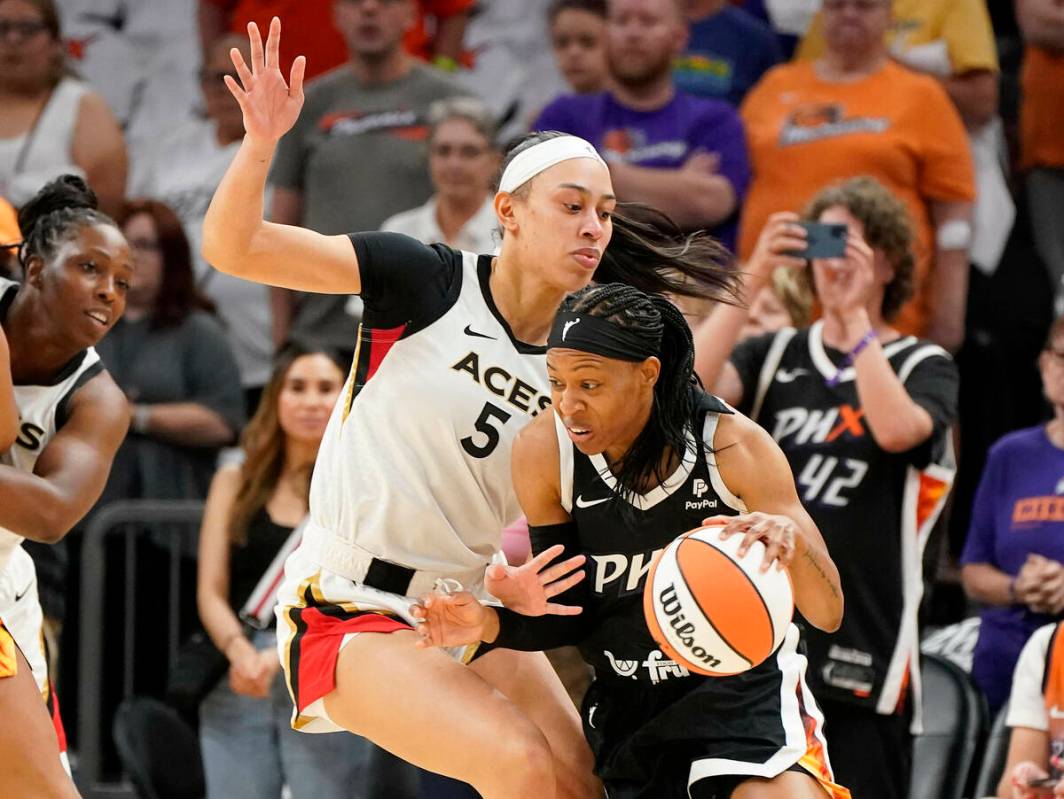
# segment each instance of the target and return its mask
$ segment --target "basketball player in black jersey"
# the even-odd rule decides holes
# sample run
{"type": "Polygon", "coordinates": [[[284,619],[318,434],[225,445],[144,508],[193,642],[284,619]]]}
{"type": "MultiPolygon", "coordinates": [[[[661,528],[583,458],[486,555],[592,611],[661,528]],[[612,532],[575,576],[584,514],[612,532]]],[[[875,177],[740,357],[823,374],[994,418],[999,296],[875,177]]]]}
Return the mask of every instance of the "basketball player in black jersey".
{"type": "Polygon", "coordinates": [[[806,220],[847,225],[849,231],[843,258],[796,261],[792,253],[804,250],[804,235],[795,214],[777,214],[770,220],[745,271],[747,277],[766,278],[774,266],[798,267],[798,278],[812,285],[824,314],[809,328],[783,330],[741,342],[727,361],[722,323],[743,313],[730,307],[696,333],[700,377],[721,396],[764,426],[783,450],[797,478],[799,497],[817,523],[838,566],[848,608],[840,630],[830,637],[811,629],[807,637],[810,683],[822,705],[837,774],[857,795],[899,799],[908,795],[914,722],[919,723],[921,702],[917,613],[923,588],[921,555],[952,483],[954,470],[948,432],[957,408],[958,375],[950,355],[936,344],[900,333],[892,321],[912,294],[914,265],[911,225],[905,205],[872,178],[856,178],[820,191],[804,214],[806,220]]]}
{"type": "Polygon", "coordinates": [[[479,640],[496,647],[532,650],[576,643],[597,675],[583,707],[584,730],[595,754],[596,770],[613,798],[700,799],[850,796],[833,782],[820,728],[820,713],[804,682],[805,658],[797,652],[798,631],[792,624],[781,647],[757,668],[729,678],[694,676],[662,654],[647,630],[642,611],[642,589],[653,555],[680,534],[703,523],[707,515],[731,517],[724,535],[744,534],[743,553],[755,539],[767,544],[763,568],[787,567],[793,582],[797,607],[812,624],[829,631],[838,628],[844,606],[836,572],[817,529],[796,498],[791,473],[780,450],[762,429],[698,387],[692,375],[694,343],[681,313],[667,301],[616,283],[578,291],[566,301],[551,330],[547,362],[555,413],[541,415],[520,433],[512,455],[515,486],[529,521],[535,558],[523,567],[494,566],[496,593],[506,606],[502,611],[480,604],[466,592],[424,597],[419,629],[424,645],[454,645],[479,640]],[[549,566],[562,551],[574,558],[549,566]],[[573,571],[586,559],[588,577],[573,571]]]}
{"type": "Polygon", "coordinates": [[[104,487],[113,457],[129,426],[130,405],[91,349],[122,315],[133,269],[129,246],[113,221],[96,209],[96,198],[80,178],[67,175],[46,186],[19,211],[19,224],[25,238],[18,252],[25,280],[20,286],[0,279],[0,321],[10,349],[10,375],[21,419],[17,438],[7,452],[0,452],[0,550],[5,556],[0,578],[0,796],[71,797],[79,796],[61,761],[61,729],[40,646],[40,628],[26,630],[26,619],[41,618],[32,563],[18,545],[23,538],[49,543],[57,542],[92,507],[104,487]]]}

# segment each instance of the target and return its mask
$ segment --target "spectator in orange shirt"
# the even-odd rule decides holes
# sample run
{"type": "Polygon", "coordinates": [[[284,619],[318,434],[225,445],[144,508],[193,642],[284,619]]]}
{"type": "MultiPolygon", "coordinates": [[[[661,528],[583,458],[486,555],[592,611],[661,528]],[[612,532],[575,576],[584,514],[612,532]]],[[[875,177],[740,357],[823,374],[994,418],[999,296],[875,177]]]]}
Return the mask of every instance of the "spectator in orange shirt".
{"type": "Polygon", "coordinates": [[[403,43],[407,52],[448,71],[454,71],[460,66],[468,67],[471,63],[471,55],[463,50],[466,25],[471,11],[477,0],[418,0],[418,15],[414,28],[405,35],[403,43]]]}
{"type": "Polygon", "coordinates": [[[826,183],[859,175],[873,176],[907,204],[917,232],[917,292],[897,319],[897,327],[904,333],[926,337],[953,351],[962,343],[969,266],[968,253],[972,238],[971,213],[975,191],[972,162],[965,127],[946,93],[936,80],[901,67],[889,59],[884,37],[891,20],[890,0],[823,0],[825,55],[813,62],[790,63],[773,69],[748,95],[741,110],[747,134],[753,178],[743,211],[739,251],[744,258],[751,254],[759,231],[773,212],[798,209],[826,183]]]}
{"type": "Polygon", "coordinates": [[[262,31],[268,29],[272,17],[278,16],[284,25],[285,35],[281,45],[280,62],[282,74],[289,75],[294,57],[302,54],[307,57],[305,79],[309,79],[346,62],[348,55],[346,45],[333,20],[333,0],[198,0],[198,14],[202,52],[210,53],[212,43],[224,34],[230,32],[246,35],[248,23],[254,21],[262,31]]]}
{"type": "Polygon", "coordinates": [[[1034,238],[1040,256],[1046,265],[1058,295],[1058,314],[1064,309],[1064,283],[1064,228],[1060,223],[1060,214],[1064,204],[1064,134],[1061,130],[1060,110],[1064,105],[1064,0],[1016,0],[1017,20],[1024,36],[1026,48],[1021,78],[1023,98],[1020,114],[1020,145],[1021,165],[1026,172],[1026,185],[1034,238]]]}

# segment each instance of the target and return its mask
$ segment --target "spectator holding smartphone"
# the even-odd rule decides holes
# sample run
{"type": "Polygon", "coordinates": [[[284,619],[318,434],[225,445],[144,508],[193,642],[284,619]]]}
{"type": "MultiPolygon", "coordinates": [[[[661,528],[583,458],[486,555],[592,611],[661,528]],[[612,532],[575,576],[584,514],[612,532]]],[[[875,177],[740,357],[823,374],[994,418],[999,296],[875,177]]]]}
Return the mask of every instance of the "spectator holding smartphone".
{"type": "Polygon", "coordinates": [[[1051,623],[1038,628],[1024,646],[1015,670],[1006,722],[1011,731],[1006,765],[997,789],[998,799],[1045,799],[1049,797],[1064,797],[1064,762],[1061,758],[1064,747],[1064,637],[1061,633],[1062,623],[1051,623]]]}
{"type": "Polygon", "coordinates": [[[805,220],[847,226],[843,256],[803,260],[810,239],[796,214],[780,213],[771,216],[745,269],[748,296],[778,267],[795,269],[801,280],[810,280],[824,317],[802,331],[791,328],[742,341],[724,363],[722,341],[734,340],[747,314],[738,308],[720,308],[696,332],[696,370],[713,393],[764,425],[790,461],[802,502],[820,528],[840,572],[847,607],[840,630],[831,636],[808,629],[809,680],[826,718],[825,732],[837,777],[857,797],[907,797],[913,734],[920,729],[920,693],[917,613],[922,593],[921,553],[950,488],[953,474],[948,432],[957,407],[957,369],[947,352],[935,344],[900,333],[893,321],[912,292],[915,263],[909,217],[903,203],[871,178],[856,178],[820,191],[806,211],[805,220]]]}

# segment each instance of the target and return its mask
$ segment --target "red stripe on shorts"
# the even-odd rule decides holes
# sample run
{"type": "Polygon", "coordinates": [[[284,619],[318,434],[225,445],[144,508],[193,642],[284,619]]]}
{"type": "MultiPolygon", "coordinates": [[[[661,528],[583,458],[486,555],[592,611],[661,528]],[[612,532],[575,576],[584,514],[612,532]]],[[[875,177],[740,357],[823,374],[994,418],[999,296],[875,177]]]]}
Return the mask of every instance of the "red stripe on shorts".
{"type": "Polygon", "coordinates": [[[299,612],[300,620],[305,627],[292,644],[298,647],[298,684],[297,708],[300,713],[314,702],[330,693],[336,686],[335,668],[343,636],[350,633],[372,632],[383,633],[413,629],[403,620],[371,611],[349,613],[335,606],[303,608],[299,612]]]}

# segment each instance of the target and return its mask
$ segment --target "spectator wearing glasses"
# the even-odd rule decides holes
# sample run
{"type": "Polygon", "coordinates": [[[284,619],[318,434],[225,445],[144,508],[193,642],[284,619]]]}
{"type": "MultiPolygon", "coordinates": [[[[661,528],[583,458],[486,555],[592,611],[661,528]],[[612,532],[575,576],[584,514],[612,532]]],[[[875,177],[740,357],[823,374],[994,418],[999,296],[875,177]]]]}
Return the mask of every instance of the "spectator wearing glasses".
{"type": "Polygon", "coordinates": [[[104,100],[85,84],[66,73],[58,10],[53,0],[0,0],[0,131],[0,195],[18,207],[30,199],[45,182],[67,172],[86,178],[98,198],[101,210],[114,216],[125,197],[127,165],[126,147],[117,122],[104,100]]]}
{"type": "Polygon", "coordinates": [[[214,41],[205,57],[200,79],[206,116],[190,119],[159,141],[148,168],[134,186],[136,195],[155,198],[172,208],[180,219],[192,247],[195,284],[215,305],[239,369],[241,385],[246,395],[245,409],[248,415],[254,412],[258,397],[269,376],[273,354],[269,291],[263,286],[239,279],[213,269],[200,255],[202,222],[211,198],[245,133],[239,107],[226,88],[222,78],[233,71],[228,53],[234,47],[251,57],[247,37],[228,34],[214,41]]]}
{"type": "Polygon", "coordinates": [[[996,713],[1008,697],[1014,667],[1026,641],[1039,627],[1059,618],[1064,610],[1064,390],[1064,316],[1052,324],[1039,363],[1044,393],[1054,412],[1049,423],[1018,431],[1001,438],[990,450],[974,504],[968,537],[962,558],[962,580],[970,598],[983,604],[979,636],[973,655],[972,674],[986,696],[992,712],[996,713]]]}
{"type": "Polygon", "coordinates": [[[442,242],[456,249],[477,253],[492,252],[495,248],[494,235],[497,225],[493,202],[492,184],[499,165],[499,151],[494,142],[495,122],[486,105],[472,98],[458,97],[433,103],[428,114],[430,128],[428,169],[435,193],[424,205],[392,216],[382,224],[381,230],[409,235],[426,244],[442,242]]]}
{"type": "Polygon", "coordinates": [[[968,255],[973,236],[971,217],[975,190],[972,160],[964,124],[939,81],[891,62],[885,41],[891,18],[890,0],[823,0],[824,56],[812,62],[795,62],[774,68],[748,95],[741,109],[751,153],[752,181],[743,210],[739,252],[745,258],[752,253],[758,235],[772,212],[798,209],[826,183],[863,174],[875,178],[906,204],[915,224],[917,263],[914,298],[902,309],[896,324],[901,332],[927,337],[949,350],[957,350],[963,338],[969,264],[968,255]]]}

